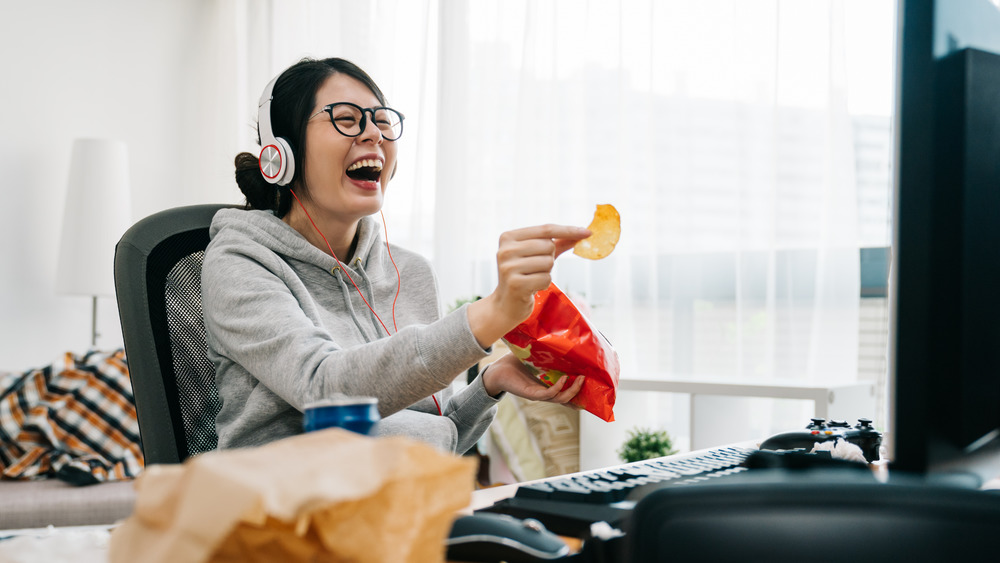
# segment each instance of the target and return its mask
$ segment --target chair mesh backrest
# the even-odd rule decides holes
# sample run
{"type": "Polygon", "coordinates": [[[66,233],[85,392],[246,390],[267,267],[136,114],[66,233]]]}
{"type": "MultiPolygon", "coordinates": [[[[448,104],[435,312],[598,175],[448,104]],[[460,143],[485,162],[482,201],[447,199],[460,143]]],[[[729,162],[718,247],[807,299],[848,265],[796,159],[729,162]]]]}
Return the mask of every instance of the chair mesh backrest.
{"type": "Polygon", "coordinates": [[[188,456],[216,449],[218,439],[215,428],[215,418],[221,407],[221,402],[215,383],[215,370],[207,355],[207,339],[202,313],[201,288],[201,270],[205,251],[200,250],[181,258],[172,268],[165,279],[164,295],[171,350],[173,370],[178,396],[178,401],[183,423],[188,456]]]}

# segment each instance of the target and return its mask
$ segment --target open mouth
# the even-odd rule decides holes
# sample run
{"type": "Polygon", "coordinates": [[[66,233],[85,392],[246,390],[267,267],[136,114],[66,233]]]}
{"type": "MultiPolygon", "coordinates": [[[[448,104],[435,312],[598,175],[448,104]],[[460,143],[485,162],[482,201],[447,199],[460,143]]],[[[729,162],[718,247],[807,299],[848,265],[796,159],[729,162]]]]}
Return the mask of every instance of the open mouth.
{"type": "Polygon", "coordinates": [[[350,179],[363,181],[376,182],[380,179],[382,168],[382,162],[372,159],[363,159],[354,163],[347,169],[346,173],[350,179]]]}

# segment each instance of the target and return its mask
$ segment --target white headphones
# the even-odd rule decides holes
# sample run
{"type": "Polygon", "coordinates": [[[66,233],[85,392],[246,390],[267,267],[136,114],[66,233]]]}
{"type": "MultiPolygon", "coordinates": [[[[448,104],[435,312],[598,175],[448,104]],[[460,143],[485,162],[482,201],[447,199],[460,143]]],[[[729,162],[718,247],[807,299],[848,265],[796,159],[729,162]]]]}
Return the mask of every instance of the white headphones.
{"type": "Polygon", "coordinates": [[[274,77],[266,86],[259,101],[258,114],[258,128],[262,147],[259,157],[259,169],[267,182],[281,186],[289,184],[294,176],[295,170],[294,156],[290,146],[284,138],[276,138],[272,132],[271,123],[271,108],[272,92],[278,77],[274,77]]]}

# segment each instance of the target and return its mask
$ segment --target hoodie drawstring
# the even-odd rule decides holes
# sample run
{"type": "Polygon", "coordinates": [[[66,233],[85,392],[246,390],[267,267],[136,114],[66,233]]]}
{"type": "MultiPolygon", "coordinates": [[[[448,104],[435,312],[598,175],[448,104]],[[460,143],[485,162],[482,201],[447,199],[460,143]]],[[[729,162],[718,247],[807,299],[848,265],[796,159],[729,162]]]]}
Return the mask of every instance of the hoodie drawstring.
{"type": "MultiPolygon", "coordinates": [[[[355,258],[355,268],[366,286],[368,291],[369,301],[373,301],[374,299],[373,288],[372,283],[362,265],[360,258],[355,258]]],[[[374,312],[375,311],[370,311],[370,319],[375,327],[377,333],[380,322],[374,312]]]]}
{"type": "MultiPolygon", "coordinates": [[[[303,212],[316,231],[326,244],[327,248],[330,252],[330,254],[341,268],[344,268],[339,259],[334,252],[327,238],[315,223],[303,204],[296,194],[294,190],[289,190],[298,203],[303,212]]],[[[377,315],[371,305],[361,292],[353,280],[345,270],[344,274],[348,276],[348,278],[358,291],[362,299],[378,320],[385,330],[387,334],[391,334],[388,329],[377,315]]]]}
{"type": "MultiPolygon", "coordinates": [[[[356,326],[366,341],[370,343],[374,340],[364,327],[357,314],[353,306],[350,290],[345,280],[340,266],[336,266],[331,270],[331,274],[338,280],[348,311],[356,326]]],[[[376,326],[376,333],[379,331],[376,326]]]]}

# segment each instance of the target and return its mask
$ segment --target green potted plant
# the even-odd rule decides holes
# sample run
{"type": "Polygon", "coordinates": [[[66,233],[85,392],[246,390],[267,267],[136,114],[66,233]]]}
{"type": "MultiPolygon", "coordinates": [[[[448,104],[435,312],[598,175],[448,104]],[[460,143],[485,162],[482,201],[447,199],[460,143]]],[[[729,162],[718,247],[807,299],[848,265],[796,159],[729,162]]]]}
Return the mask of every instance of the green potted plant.
{"type": "Polygon", "coordinates": [[[666,431],[655,431],[644,428],[636,428],[628,432],[628,438],[617,452],[620,458],[627,463],[671,455],[678,452],[673,448],[672,440],[666,431]]]}

